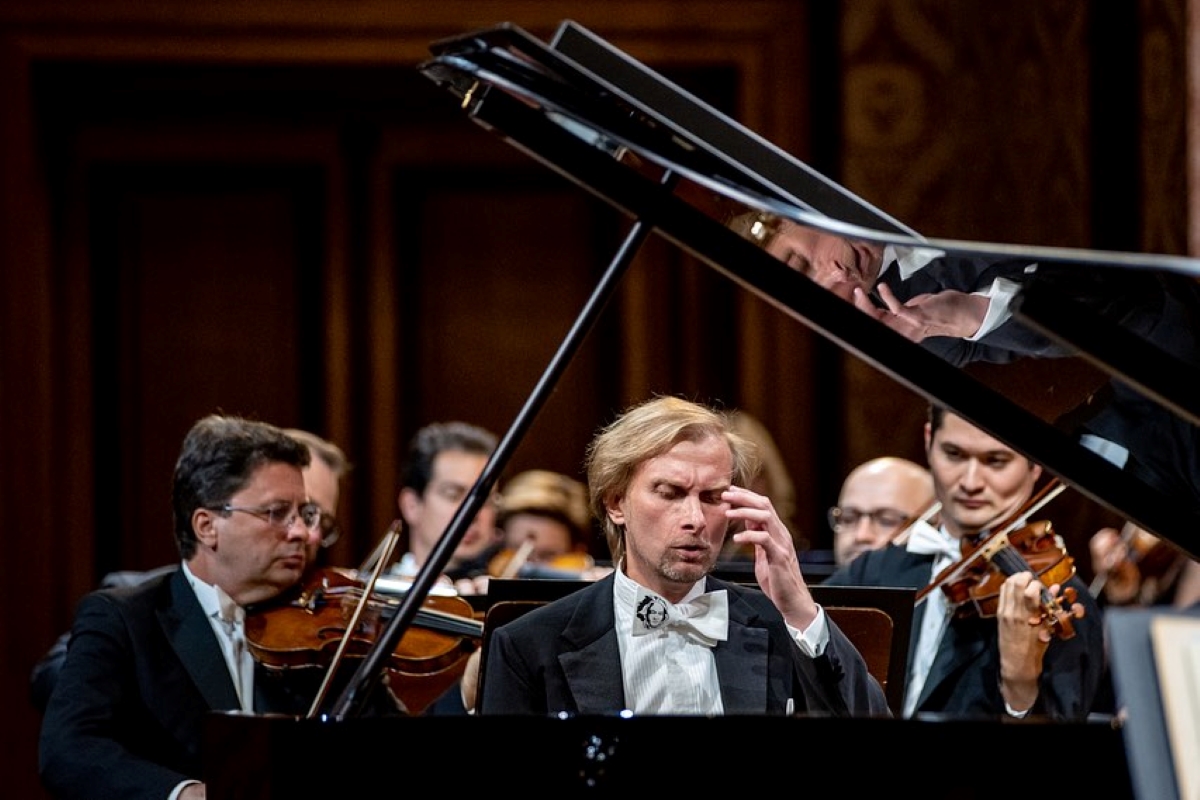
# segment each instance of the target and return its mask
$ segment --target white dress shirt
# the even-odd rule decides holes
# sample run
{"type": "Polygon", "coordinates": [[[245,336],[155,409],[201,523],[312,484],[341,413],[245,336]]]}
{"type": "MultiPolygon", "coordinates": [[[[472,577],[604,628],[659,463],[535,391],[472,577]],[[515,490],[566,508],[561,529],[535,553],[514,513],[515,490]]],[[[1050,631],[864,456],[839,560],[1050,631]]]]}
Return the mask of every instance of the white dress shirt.
{"type": "MultiPolygon", "coordinates": [[[[719,715],[724,712],[715,662],[710,644],[673,627],[666,626],[643,635],[634,636],[635,608],[642,588],[618,568],[614,584],[614,603],[626,701],[630,711],[639,714],[683,714],[719,715]]],[[[704,593],[705,579],[696,583],[684,598],[681,605],[704,593]]]]}
{"type": "MultiPolygon", "coordinates": [[[[718,715],[723,713],[723,705],[712,647],[717,643],[668,625],[645,635],[635,635],[635,610],[639,597],[651,592],[627,576],[621,566],[616,571],[613,590],[615,622],[628,710],[641,714],[687,714],[718,715]]],[[[829,641],[829,632],[824,609],[818,606],[817,618],[803,631],[788,624],[786,629],[805,655],[814,658],[824,653],[829,641]]],[[[706,579],[700,579],[674,608],[684,606],[704,594],[706,579]]]]}
{"type": "MultiPolygon", "coordinates": [[[[914,656],[908,681],[902,715],[909,718],[914,711],[933,663],[952,610],[944,592],[938,589],[928,593],[924,598],[925,609],[917,640],[914,645],[914,656]]],[[[961,557],[961,540],[955,538],[942,528],[935,528],[921,521],[913,530],[905,548],[911,552],[925,554],[936,554],[930,577],[930,581],[961,557]]]]}
{"type": "Polygon", "coordinates": [[[254,712],[254,660],[245,644],[244,611],[238,606],[218,587],[206,583],[195,576],[184,561],[183,568],[188,580],[213,628],[225,658],[227,667],[239,697],[242,711],[254,712]]]}
{"type": "MultiPolygon", "coordinates": [[[[987,289],[971,293],[987,298],[989,303],[985,317],[977,330],[970,337],[962,337],[969,341],[977,341],[998,327],[1011,317],[1010,307],[1012,299],[1020,289],[1019,284],[1007,278],[997,277],[987,289]]],[[[894,262],[903,281],[935,260],[946,256],[944,251],[926,247],[912,247],[896,245],[885,245],[882,272],[890,268],[894,262]]],[[[1026,273],[1036,272],[1037,264],[1032,263],[1023,268],[1026,273]]]]}

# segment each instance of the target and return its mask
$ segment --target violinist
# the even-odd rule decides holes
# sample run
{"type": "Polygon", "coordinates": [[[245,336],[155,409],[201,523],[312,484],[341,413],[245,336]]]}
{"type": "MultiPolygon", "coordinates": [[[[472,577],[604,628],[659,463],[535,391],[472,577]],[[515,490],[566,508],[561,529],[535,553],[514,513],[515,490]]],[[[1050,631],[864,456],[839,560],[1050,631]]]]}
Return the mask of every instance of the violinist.
{"type": "MultiPolygon", "coordinates": [[[[397,504],[407,538],[401,545],[400,559],[390,570],[393,576],[410,579],[416,576],[433,551],[463,501],[481,474],[498,442],[495,434],[479,426],[461,421],[430,423],[418,430],[411,440],[401,471],[401,487],[397,496],[397,504]]],[[[501,533],[496,524],[497,504],[495,500],[483,505],[465,532],[445,568],[445,573],[435,591],[464,595],[485,594],[489,559],[502,547],[501,533]]]]}
{"type": "Polygon", "coordinates": [[[173,526],[182,566],[129,587],[97,590],[80,601],[65,661],[45,711],[39,745],[39,767],[43,784],[55,798],[118,797],[151,800],[190,800],[204,797],[200,753],[204,717],[214,709],[301,714],[308,698],[293,696],[283,684],[257,680],[254,662],[243,646],[244,607],[274,598],[300,582],[321,537],[320,510],[309,498],[301,471],[311,462],[308,448],[275,426],[233,416],[211,415],[200,419],[187,434],[175,467],[172,489],[173,526]]]}
{"type": "MultiPolygon", "coordinates": [[[[303,477],[308,498],[320,508],[320,538],[309,543],[308,554],[310,569],[319,566],[326,549],[336,542],[340,534],[337,519],[341,482],[350,469],[350,463],[344,451],[335,443],[306,430],[288,427],[284,432],[307,446],[310,454],[310,462],[303,470],[303,477]]],[[[49,695],[55,685],[70,638],[70,631],[63,633],[31,671],[30,690],[31,701],[39,712],[44,711],[49,695]]],[[[148,571],[124,570],[110,573],[101,581],[101,588],[135,585],[160,574],[178,569],[178,563],[170,563],[148,571]]]]}
{"type": "Polygon", "coordinates": [[[489,572],[492,577],[537,577],[591,580],[605,575],[609,568],[596,566],[590,554],[593,532],[585,485],[567,475],[548,470],[534,469],[520,473],[509,480],[500,496],[497,521],[503,532],[505,547],[490,561],[489,572]]]}
{"type": "MultiPolygon", "coordinates": [[[[1061,720],[1087,718],[1101,687],[1105,671],[1102,613],[1077,575],[1071,575],[1064,586],[1045,586],[1030,569],[1001,575],[994,615],[970,614],[953,604],[947,591],[930,591],[915,611],[904,715],[927,713],[961,716],[1043,716],[1061,720]],[[1058,636],[1046,623],[1046,597],[1066,603],[1073,623],[1073,636],[1058,636]],[[1067,588],[1076,596],[1072,602],[1063,593],[1067,588]]],[[[828,584],[911,588],[921,590],[972,552],[972,540],[1027,509],[1043,468],[952,412],[932,405],[924,433],[927,460],[940,506],[939,526],[915,526],[901,543],[864,553],[826,579],[828,584]]]]}
{"type": "MultiPolygon", "coordinates": [[[[481,474],[498,442],[496,435],[480,426],[456,420],[426,424],[412,437],[401,471],[401,483],[397,503],[407,537],[400,560],[390,569],[393,576],[410,579],[416,576],[437,545],[464,499],[481,474]]],[[[488,563],[504,545],[496,523],[497,501],[482,505],[466,530],[432,593],[474,595],[486,593],[488,563]]],[[[466,715],[460,686],[457,682],[427,709],[426,715],[466,715]]]]}
{"type": "Polygon", "coordinates": [[[1186,608],[1200,601],[1200,564],[1170,542],[1127,521],[1119,531],[1110,527],[1101,528],[1088,540],[1095,578],[1090,589],[1101,604],[1108,606],[1168,606],[1186,608]]]}

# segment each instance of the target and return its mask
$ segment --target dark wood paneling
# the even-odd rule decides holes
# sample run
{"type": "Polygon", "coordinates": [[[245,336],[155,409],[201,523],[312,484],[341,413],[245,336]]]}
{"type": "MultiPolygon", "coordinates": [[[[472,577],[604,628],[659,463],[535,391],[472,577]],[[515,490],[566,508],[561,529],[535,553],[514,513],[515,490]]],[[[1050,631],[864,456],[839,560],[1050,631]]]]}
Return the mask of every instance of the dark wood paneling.
{"type": "Polygon", "coordinates": [[[99,569],[146,568],[178,558],[172,542],[169,499],[170,477],[182,437],[196,419],[212,412],[245,415],[287,426],[300,424],[304,394],[320,392],[320,361],[310,348],[319,325],[311,254],[320,253],[319,174],[239,168],[172,169],[169,165],[101,169],[89,192],[98,242],[93,250],[94,332],[92,347],[97,362],[96,407],[97,496],[105,526],[98,529],[99,569]]]}

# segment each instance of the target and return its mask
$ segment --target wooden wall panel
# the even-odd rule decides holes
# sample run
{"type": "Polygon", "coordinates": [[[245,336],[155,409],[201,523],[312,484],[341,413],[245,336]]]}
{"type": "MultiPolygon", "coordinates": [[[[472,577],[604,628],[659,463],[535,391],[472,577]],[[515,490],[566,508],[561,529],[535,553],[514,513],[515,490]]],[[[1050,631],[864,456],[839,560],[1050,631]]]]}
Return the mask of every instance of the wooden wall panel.
{"type": "Polygon", "coordinates": [[[308,273],[300,253],[319,251],[304,193],[293,186],[238,185],[249,177],[242,171],[216,189],[206,179],[204,187],[189,187],[189,179],[157,173],[171,189],[130,189],[130,174],[108,174],[107,186],[92,192],[97,210],[108,210],[96,223],[110,231],[117,253],[95,252],[96,282],[114,284],[96,292],[98,302],[111,295],[112,303],[97,302],[94,346],[97,362],[112,368],[101,371],[96,391],[98,473],[96,481],[104,516],[118,523],[97,532],[101,542],[100,569],[146,568],[177,558],[171,534],[169,497],[170,477],[182,438],[195,420],[210,413],[238,414],[288,425],[300,424],[304,395],[319,388],[319,359],[305,348],[305,331],[320,321],[304,284],[308,273]]]}
{"type": "Polygon", "coordinates": [[[1181,255],[1190,253],[1187,238],[1193,205],[1188,198],[1188,119],[1189,115],[1187,54],[1186,3],[1179,0],[1142,0],[1139,4],[1142,33],[1139,56],[1140,76],[1140,143],[1141,181],[1137,199],[1140,223],[1140,249],[1151,252],[1181,255]]]}

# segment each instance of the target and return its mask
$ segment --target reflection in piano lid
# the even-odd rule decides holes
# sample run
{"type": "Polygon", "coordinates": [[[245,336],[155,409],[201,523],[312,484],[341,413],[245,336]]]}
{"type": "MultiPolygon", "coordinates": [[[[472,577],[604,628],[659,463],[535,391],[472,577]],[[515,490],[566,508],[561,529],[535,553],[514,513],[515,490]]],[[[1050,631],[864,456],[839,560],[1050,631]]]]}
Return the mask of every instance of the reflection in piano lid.
{"type": "Polygon", "coordinates": [[[1200,403],[1192,392],[1200,360],[1196,341],[1200,261],[1175,256],[936,239],[922,236],[575,23],[563,22],[549,46],[511,24],[435,42],[421,72],[460,98],[469,117],[626,213],[911,390],[954,411],[1026,455],[1092,500],[1200,557],[1200,403]]]}

